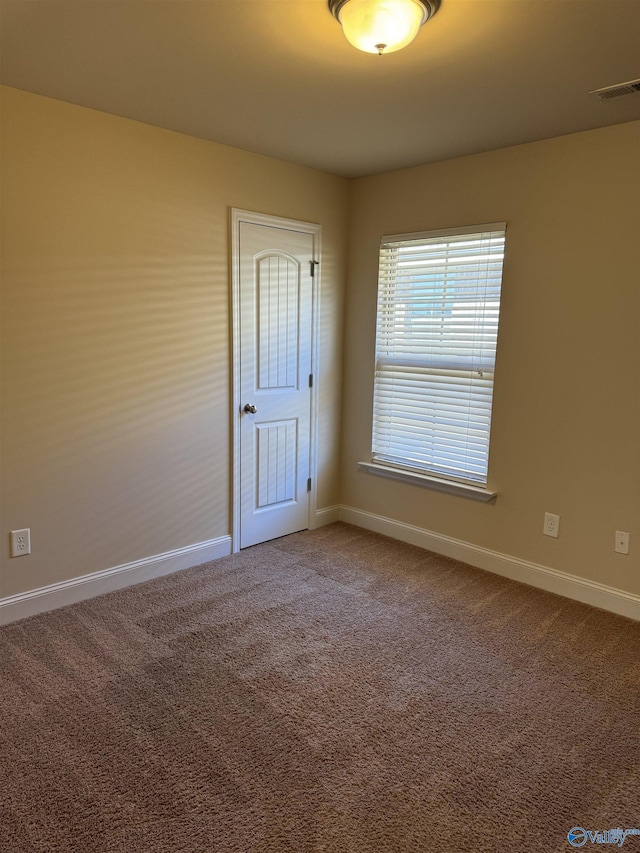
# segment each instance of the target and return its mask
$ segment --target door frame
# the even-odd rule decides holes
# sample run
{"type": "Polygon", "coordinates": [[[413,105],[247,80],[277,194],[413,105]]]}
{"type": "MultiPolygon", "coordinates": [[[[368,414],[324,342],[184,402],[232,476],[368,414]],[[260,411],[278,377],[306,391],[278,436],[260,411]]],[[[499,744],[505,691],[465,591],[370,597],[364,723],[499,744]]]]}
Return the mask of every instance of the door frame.
{"type": "Polygon", "coordinates": [[[231,523],[232,529],[232,553],[240,551],[240,416],[241,411],[240,374],[240,223],[267,226],[309,234],[313,237],[313,258],[315,262],[315,272],[312,282],[311,363],[313,382],[310,392],[310,465],[311,489],[309,495],[309,507],[308,528],[315,527],[317,504],[317,455],[319,376],[319,317],[321,282],[321,251],[322,229],[320,224],[290,219],[231,207],[230,211],[231,249],[231,333],[232,363],[232,403],[231,407],[232,467],[231,523]]]}

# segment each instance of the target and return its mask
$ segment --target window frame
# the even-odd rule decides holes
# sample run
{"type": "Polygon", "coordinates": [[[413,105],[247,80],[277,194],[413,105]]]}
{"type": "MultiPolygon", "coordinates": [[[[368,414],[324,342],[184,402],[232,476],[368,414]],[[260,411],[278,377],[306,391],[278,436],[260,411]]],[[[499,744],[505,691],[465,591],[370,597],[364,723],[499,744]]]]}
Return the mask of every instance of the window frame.
{"type": "Polygon", "coordinates": [[[371,460],[359,464],[371,473],[485,501],[493,499],[497,493],[488,487],[491,422],[507,225],[505,221],[478,225],[381,236],[379,251],[371,460]],[[424,447],[420,460],[399,454],[398,449],[429,443],[406,434],[416,435],[416,421],[431,422],[436,439],[430,460],[424,447]],[[436,414],[447,414],[458,406],[458,397],[468,401],[462,428],[435,426],[436,414]],[[398,402],[399,422],[411,425],[394,428],[395,399],[401,399],[403,390],[412,403],[398,402]],[[438,373],[446,391],[442,409],[436,401],[438,373]],[[465,434],[467,438],[456,438],[455,450],[448,451],[445,446],[453,433],[465,434]],[[438,313],[450,321],[429,329],[438,313]],[[450,317],[455,311],[456,286],[459,292],[458,317],[450,317]],[[400,251],[405,251],[405,271],[400,271],[400,251]],[[381,452],[380,434],[392,452],[381,452]],[[418,249],[418,261],[410,261],[413,248],[418,249]],[[411,269],[412,263],[417,267],[415,288],[411,269]],[[437,461],[446,457],[450,454],[448,466],[437,461]],[[408,412],[409,406],[418,412],[417,419],[408,412]],[[397,291],[404,288],[401,305],[397,291]],[[488,382],[483,371],[491,374],[488,382]],[[443,308],[437,310],[440,297],[443,308]],[[473,458],[473,471],[468,459],[473,458]],[[435,269],[435,276],[426,273],[435,269]],[[396,356],[396,344],[401,354],[396,356]]]}

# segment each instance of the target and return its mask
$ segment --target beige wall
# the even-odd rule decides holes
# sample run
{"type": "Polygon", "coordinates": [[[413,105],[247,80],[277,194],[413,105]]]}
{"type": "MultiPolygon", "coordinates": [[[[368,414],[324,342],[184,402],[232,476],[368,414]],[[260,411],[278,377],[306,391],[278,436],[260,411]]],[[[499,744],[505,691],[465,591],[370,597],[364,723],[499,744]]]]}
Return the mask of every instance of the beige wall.
{"type": "Polygon", "coordinates": [[[319,507],[343,504],[639,594],[640,590],[640,122],[633,123],[351,182],[311,170],[11,89],[2,89],[2,532],[0,597],[230,534],[229,207],[239,207],[323,224],[319,507]],[[361,473],[356,462],[369,458],[378,242],[381,234],[505,220],[508,227],[489,481],[500,493],[495,504],[482,504],[361,473]],[[32,529],[33,555],[17,559],[8,558],[8,531],[22,526],[32,529]],[[339,423],[343,300],[347,240],[349,248],[342,434],[339,423]],[[545,510],[561,514],[561,538],[553,541],[540,533],[545,510]],[[626,557],[612,553],[615,529],[632,533],[632,553],[626,557]]]}
{"type": "Polygon", "coordinates": [[[360,180],[352,184],[350,246],[345,335],[342,498],[343,504],[639,594],[640,590],[640,124],[636,122],[360,180]],[[500,492],[495,504],[483,504],[376,477],[358,470],[357,461],[370,458],[372,389],[378,244],[384,234],[504,221],[508,223],[490,465],[489,485],[500,492]],[[555,540],[541,535],[544,511],[561,515],[560,539],[555,540]],[[614,530],[630,531],[632,547],[630,556],[613,554],[614,530]]]}
{"type": "Polygon", "coordinates": [[[2,462],[2,533],[0,597],[230,534],[229,207],[237,207],[320,223],[323,228],[322,350],[320,384],[319,507],[337,504],[342,309],[347,223],[347,181],[330,175],[12,89],[2,89],[2,258],[2,462]],[[8,531],[30,526],[34,553],[15,560],[8,557],[8,531]]]}

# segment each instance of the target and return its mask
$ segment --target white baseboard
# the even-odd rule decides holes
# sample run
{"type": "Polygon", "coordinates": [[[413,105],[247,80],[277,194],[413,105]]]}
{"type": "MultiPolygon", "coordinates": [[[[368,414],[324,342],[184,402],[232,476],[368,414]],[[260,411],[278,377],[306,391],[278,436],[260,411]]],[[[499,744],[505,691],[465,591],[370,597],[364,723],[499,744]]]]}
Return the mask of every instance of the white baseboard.
{"type": "Polygon", "coordinates": [[[5,625],[16,620],[61,607],[197,565],[231,554],[231,536],[224,536],[214,539],[104,570],[0,599],[0,625],[5,625]]]}
{"type": "MultiPolygon", "coordinates": [[[[487,549],[411,525],[346,506],[333,506],[316,511],[315,526],[320,527],[340,520],[461,561],[481,569],[636,620],[640,622],[640,596],[547,567],[487,549]]],[[[0,599],[0,625],[80,601],[229,555],[231,551],[231,536],[224,536],[169,552],[0,599]]]]}
{"type": "Polygon", "coordinates": [[[339,513],[340,520],[464,562],[478,568],[572,599],[640,621],[640,596],[557,570],[487,549],[411,525],[350,507],[342,506],[339,513]]]}
{"type": "Polygon", "coordinates": [[[313,528],[318,528],[341,520],[341,507],[338,505],[316,510],[313,528]]]}

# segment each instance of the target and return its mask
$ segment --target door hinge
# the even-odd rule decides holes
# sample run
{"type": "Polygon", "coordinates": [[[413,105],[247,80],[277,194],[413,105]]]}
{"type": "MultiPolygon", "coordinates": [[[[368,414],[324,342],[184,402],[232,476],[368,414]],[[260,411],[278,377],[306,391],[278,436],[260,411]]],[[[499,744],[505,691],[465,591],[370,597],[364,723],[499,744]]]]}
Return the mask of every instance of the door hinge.
{"type": "Polygon", "coordinates": [[[308,381],[309,388],[312,388],[313,386],[313,373],[309,374],[309,383],[308,381]]]}
{"type": "Polygon", "coordinates": [[[311,478],[308,478],[307,483],[307,492],[310,492],[311,490],[311,486],[312,482],[311,478]]]}
{"type": "Polygon", "coordinates": [[[310,275],[311,277],[315,277],[315,268],[319,263],[319,262],[315,260],[311,260],[310,263],[310,275]]]}

